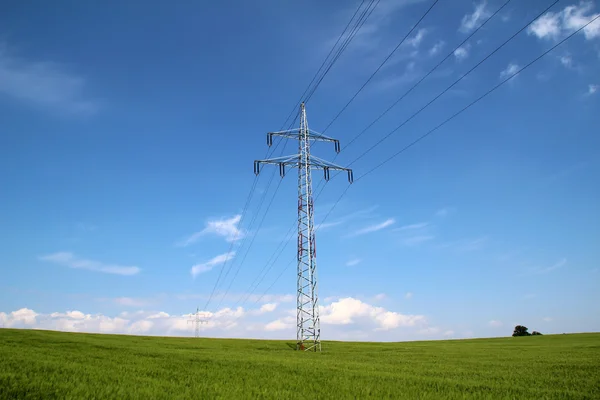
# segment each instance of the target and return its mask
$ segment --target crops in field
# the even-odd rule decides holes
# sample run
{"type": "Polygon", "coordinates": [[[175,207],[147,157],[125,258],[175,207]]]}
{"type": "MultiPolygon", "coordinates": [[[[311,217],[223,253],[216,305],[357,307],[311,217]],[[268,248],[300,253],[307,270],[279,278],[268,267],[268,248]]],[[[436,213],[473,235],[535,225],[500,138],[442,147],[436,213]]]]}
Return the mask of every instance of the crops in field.
{"type": "Polygon", "coordinates": [[[297,352],[292,341],[233,340],[102,335],[26,330],[0,329],[0,399],[77,399],[106,398],[123,399],[180,398],[219,399],[348,399],[353,398],[396,399],[596,399],[600,398],[600,334],[549,335],[533,337],[394,343],[360,343],[324,342],[322,354],[297,352]]]}

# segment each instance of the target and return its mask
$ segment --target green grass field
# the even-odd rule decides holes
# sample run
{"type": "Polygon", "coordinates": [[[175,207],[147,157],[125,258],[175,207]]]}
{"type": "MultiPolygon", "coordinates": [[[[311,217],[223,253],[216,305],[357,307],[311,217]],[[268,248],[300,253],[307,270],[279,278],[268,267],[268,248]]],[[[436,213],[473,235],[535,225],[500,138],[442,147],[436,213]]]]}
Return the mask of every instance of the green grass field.
{"type": "Polygon", "coordinates": [[[600,334],[581,334],[512,338],[397,343],[359,343],[325,342],[322,354],[295,352],[292,341],[268,341],[146,337],[86,334],[25,330],[0,329],[0,399],[90,399],[94,398],[135,399],[165,398],[234,399],[254,398],[271,399],[348,399],[352,398],[425,399],[499,398],[516,399],[600,399],[600,334]]]}

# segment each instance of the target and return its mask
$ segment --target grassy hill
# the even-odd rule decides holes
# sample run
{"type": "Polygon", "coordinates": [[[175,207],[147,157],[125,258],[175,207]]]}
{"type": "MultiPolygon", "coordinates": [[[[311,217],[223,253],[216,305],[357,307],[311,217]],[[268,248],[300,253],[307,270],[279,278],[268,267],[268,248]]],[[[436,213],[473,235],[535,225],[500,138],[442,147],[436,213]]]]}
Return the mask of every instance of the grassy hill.
{"type": "Polygon", "coordinates": [[[146,337],[68,333],[44,331],[0,329],[0,399],[89,399],[93,398],[140,399],[162,398],[235,399],[255,398],[270,399],[336,399],[365,398],[388,399],[453,399],[472,398],[497,399],[600,399],[600,334],[575,334],[532,337],[397,343],[358,343],[324,342],[322,354],[296,352],[292,350],[293,342],[273,341],[146,337]]]}

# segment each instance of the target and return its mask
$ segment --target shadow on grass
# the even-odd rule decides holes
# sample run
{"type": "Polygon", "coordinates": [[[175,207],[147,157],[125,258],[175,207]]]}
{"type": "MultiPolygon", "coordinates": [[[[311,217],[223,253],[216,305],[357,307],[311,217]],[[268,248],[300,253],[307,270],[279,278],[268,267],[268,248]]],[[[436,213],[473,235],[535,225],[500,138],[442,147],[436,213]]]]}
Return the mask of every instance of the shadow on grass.
{"type": "Polygon", "coordinates": [[[291,349],[295,351],[296,349],[296,343],[289,343],[289,342],[285,344],[291,349]]]}

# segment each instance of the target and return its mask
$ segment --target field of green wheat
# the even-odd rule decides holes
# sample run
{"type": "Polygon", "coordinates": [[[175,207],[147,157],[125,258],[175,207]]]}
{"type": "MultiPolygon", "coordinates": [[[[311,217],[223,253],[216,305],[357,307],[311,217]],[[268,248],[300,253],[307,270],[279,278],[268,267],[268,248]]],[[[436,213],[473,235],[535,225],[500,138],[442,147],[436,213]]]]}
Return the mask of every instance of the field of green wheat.
{"type": "Polygon", "coordinates": [[[0,399],[190,399],[366,399],[600,399],[600,334],[550,335],[535,337],[393,343],[360,343],[324,342],[322,354],[293,351],[293,341],[234,340],[103,335],[26,330],[0,329],[0,399]]]}

